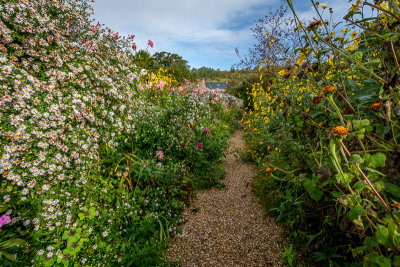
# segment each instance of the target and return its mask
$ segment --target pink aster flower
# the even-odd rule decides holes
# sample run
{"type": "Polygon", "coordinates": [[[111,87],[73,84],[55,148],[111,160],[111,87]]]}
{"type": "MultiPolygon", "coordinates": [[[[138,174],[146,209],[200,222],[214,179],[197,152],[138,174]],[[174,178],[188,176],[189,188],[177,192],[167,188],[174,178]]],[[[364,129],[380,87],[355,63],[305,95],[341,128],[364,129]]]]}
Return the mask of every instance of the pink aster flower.
{"type": "Polygon", "coordinates": [[[148,41],[148,45],[152,48],[153,48],[153,44],[154,45],[152,40],[149,39],[148,41]]]}

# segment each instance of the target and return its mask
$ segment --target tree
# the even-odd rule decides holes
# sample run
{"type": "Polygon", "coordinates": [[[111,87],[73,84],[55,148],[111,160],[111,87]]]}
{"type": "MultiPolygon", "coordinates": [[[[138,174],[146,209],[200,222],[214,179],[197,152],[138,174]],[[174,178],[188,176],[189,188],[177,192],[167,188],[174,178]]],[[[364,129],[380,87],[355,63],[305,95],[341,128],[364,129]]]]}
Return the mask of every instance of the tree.
{"type": "Polygon", "coordinates": [[[286,66],[293,62],[295,55],[295,51],[299,46],[298,37],[291,27],[292,22],[292,18],[287,15],[288,8],[283,6],[271,12],[264,17],[258,20],[254,28],[250,28],[256,40],[256,44],[251,48],[249,48],[248,54],[243,57],[240,56],[238,48],[236,48],[236,54],[240,59],[239,63],[235,64],[233,68],[243,68],[251,70],[258,67],[259,65],[264,66],[286,66]]]}

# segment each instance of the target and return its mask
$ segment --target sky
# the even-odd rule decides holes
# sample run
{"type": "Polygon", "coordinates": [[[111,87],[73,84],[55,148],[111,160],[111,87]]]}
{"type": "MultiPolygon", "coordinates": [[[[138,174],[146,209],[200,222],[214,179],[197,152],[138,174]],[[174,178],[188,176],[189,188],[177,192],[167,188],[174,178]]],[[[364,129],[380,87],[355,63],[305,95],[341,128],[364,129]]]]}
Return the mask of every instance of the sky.
{"type": "MultiPolygon", "coordinates": [[[[138,49],[147,49],[150,53],[165,51],[178,54],[193,68],[208,67],[223,70],[229,70],[233,64],[238,63],[239,59],[234,51],[237,47],[242,55],[256,43],[250,28],[255,26],[257,20],[264,17],[268,13],[277,9],[282,4],[286,4],[286,1],[276,0],[95,0],[94,7],[94,19],[122,35],[135,35],[135,39],[138,49]],[[149,39],[153,41],[154,48],[146,47],[149,39]]],[[[311,20],[315,15],[310,0],[293,0],[296,11],[304,19],[311,20]]],[[[346,14],[349,4],[343,0],[328,0],[319,2],[333,8],[335,16],[339,18],[346,14]]]]}

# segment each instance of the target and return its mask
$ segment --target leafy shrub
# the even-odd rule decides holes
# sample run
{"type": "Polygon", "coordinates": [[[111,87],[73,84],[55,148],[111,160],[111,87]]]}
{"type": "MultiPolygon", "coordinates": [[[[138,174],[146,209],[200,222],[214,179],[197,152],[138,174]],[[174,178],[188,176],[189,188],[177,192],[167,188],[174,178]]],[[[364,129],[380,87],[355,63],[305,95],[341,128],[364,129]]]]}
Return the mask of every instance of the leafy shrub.
{"type": "Polygon", "coordinates": [[[252,109],[245,121],[247,133],[248,151],[260,167],[260,176],[254,183],[256,192],[264,202],[271,201],[277,205],[271,210],[277,216],[277,220],[287,226],[287,231],[297,249],[301,250],[311,264],[338,266],[352,265],[357,266],[385,266],[398,265],[400,260],[398,250],[399,238],[398,231],[400,218],[399,213],[399,152],[396,145],[400,142],[399,112],[400,108],[397,58],[398,48],[397,28],[392,26],[398,21],[399,7],[396,1],[382,1],[380,5],[359,0],[351,6],[345,19],[359,29],[335,28],[333,20],[326,21],[324,11],[331,19],[332,9],[312,1],[319,19],[310,23],[300,22],[291,1],[287,1],[294,14],[294,29],[299,35],[299,41],[302,45],[295,65],[290,68],[284,68],[270,77],[274,80],[272,84],[255,83],[249,93],[254,101],[250,103],[252,109]],[[377,16],[371,17],[367,6],[379,11],[377,16]]]}

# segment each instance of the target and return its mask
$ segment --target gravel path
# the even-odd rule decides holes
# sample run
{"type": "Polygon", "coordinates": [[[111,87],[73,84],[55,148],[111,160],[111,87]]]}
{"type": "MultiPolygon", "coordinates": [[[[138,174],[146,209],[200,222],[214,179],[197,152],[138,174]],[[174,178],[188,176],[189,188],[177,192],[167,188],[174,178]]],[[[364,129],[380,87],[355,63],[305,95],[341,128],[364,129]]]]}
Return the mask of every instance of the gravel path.
{"type": "Polygon", "coordinates": [[[251,189],[251,181],[256,172],[255,166],[241,160],[239,156],[235,157],[235,150],[244,148],[243,131],[237,131],[231,139],[231,146],[225,158],[226,177],[223,181],[227,187],[221,190],[215,189],[199,192],[190,207],[185,208],[184,217],[183,234],[171,240],[167,255],[170,260],[176,260],[181,262],[183,266],[281,266],[280,243],[282,239],[280,227],[276,224],[273,218],[265,217],[263,209],[253,196],[251,189]],[[193,212],[193,209],[198,209],[198,212],[193,212]]]}

